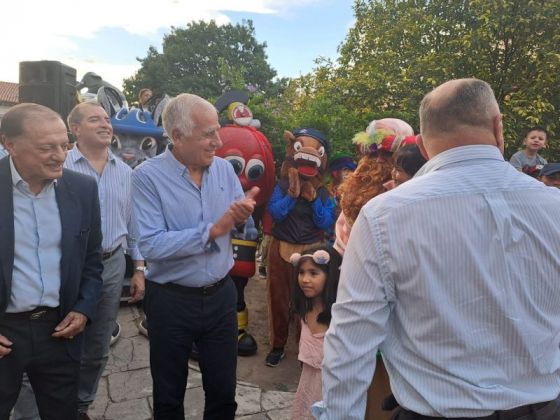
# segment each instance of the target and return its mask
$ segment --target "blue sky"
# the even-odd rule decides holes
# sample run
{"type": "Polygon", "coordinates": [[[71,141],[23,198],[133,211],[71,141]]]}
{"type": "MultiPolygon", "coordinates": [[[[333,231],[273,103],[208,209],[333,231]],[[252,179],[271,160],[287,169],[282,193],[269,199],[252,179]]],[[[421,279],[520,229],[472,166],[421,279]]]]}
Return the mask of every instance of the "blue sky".
{"type": "Polygon", "coordinates": [[[123,78],[131,76],[140,66],[135,57],[144,57],[150,44],[160,49],[163,35],[170,32],[170,26],[182,27],[192,20],[216,20],[219,24],[241,22],[244,18],[253,20],[257,41],[267,43],[266,51],[270,65],[277,71],[279,76],[295,77],[310,72],[314,66],[314,60],[319,56],[337,58],[337,48],[344,39],[353,22],[352,0],[245,0],[232,4],[231,0],[206,0],[202,2],[183,0],[163,0],[157,3],[146,0],[137,0],[133,2],[116,2],[112,0],[97,0],[95,4],[81,0],[53,0],[49,2],[37,0],[8,0],[8,6],[3,11],[3,21],[8,23],[0,27],[0,34],[5,50],[0,68],[0,80],[18,82],[19,61],[56,60],[76,68],[79,79],[85,72],[93,71],[117,86],[121,86],[123,78]]]}

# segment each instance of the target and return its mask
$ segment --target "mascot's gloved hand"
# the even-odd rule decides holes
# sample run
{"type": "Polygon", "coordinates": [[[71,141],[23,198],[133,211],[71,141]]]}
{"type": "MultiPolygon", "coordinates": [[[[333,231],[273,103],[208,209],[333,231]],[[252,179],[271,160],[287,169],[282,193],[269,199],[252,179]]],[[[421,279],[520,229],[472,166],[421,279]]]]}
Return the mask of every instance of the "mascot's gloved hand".
{"type": "Polygon", "coordinates": [[[301,197],[310,202],[314,201],[316,199],[317,195],[316,189],[314,187],[311,183],[311,182],[306,181],[302,183],[301,188],[301,197]]]}
{"type": "Polygon", "coordinates": [[[287,191],[290,196],[294,198],[298,198],[300,195],[301,190],[300,189],[300,183],[299,174],[296,168],[291,168],[288,170],[289,186],[288,191],[287,191]]]}

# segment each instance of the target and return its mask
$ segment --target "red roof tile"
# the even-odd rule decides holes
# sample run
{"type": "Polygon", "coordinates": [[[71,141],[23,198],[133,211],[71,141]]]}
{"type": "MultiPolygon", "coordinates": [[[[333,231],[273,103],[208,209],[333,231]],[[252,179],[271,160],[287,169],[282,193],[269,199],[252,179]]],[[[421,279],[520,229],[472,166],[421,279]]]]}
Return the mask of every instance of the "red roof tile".
{"type": "Polygon", "coordinates": [[[4,82],[0,80],[0,102],[16,104],[18,103],[18,83],[4,82]]]}

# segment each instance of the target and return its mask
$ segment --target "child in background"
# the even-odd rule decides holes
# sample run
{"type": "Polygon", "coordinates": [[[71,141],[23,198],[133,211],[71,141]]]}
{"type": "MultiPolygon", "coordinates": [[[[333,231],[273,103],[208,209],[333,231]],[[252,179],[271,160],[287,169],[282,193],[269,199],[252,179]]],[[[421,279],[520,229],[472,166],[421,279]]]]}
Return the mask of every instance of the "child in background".
{"type": "Polygon", "coordinates": [[[546,147],[547,141],[547,131],[542,127],[537,126],[530,129],[527,133],[523,141],[525,149],[517,152],[510,158],[510,162],[516,169],[536,178],[539,174],[540,170],[548,161],[537,153],[543,148],[546,147]]]}
{"type": "Polygon", "coordinates": [[[394,165],[391,174],[392,180],[384,184],[384,187],[388,190],[395,188],[411,179],[416,173],[427,161],[421,153],[417,144],[407,144],[400,148],[393,157],[394,165]]]}
{"type": "Polygon", "coordinates": [[[560,188],[560,163],[549,163],[544,165],[540,172],[540,181],[544,183],[545,185],[560,188]]]}
{"type": "Polygon", "coordinates": [[[297,286],[293,290],[293,308],[301,319],[301,332],[298,358],[302,363],[302,371],[292,410],[292,419],[313,419],[311,412],[312,404],[322,399],[321,367],[323,359],[323,340],[331,319],[331,307],[336,300],[336,296],[340,273],[341,255],[329,245],[322,245],[306,249],[302,255],[298,253],[292,254],[290,260],[296,269],[297,277],[297,286]]]}

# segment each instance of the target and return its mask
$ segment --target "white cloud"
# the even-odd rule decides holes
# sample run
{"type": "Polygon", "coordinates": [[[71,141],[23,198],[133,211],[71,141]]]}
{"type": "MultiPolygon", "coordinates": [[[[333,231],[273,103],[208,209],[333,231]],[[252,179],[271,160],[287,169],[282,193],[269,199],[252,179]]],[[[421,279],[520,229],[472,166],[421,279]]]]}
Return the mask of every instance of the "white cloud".
{"type": "Polygon", "coordinates": [[[123,77],[129,77],[140,65],[136,62],[129,64],[112,64],[100,58],[92,62],[80,57],[79,44],[80,39],[95,38],[96,33],[104,28],[117,27],[134,34],[153,38],[158,30],[172,26],[182,26],[193,20],[215,20],[219,24],[229,23],[229,18],[223,13],[229,11],[269,14],[280,13],[288,9],[319,0],[243,0],[239,1],[219,0],[190,1],[186,0],[162,0],[158,2],[151,0],[122,1],[116,0],[98,0],[91,2],[80,0],[6,0],[2,7],[2,25],[0,25],[0,40],[2,40],[2,66],[0,66],[0,80],[18,82],[19,61],[56,60],[77,68],[79,78],[85,71],[94,71],[113,84],[120,86],[123,77]]]}

